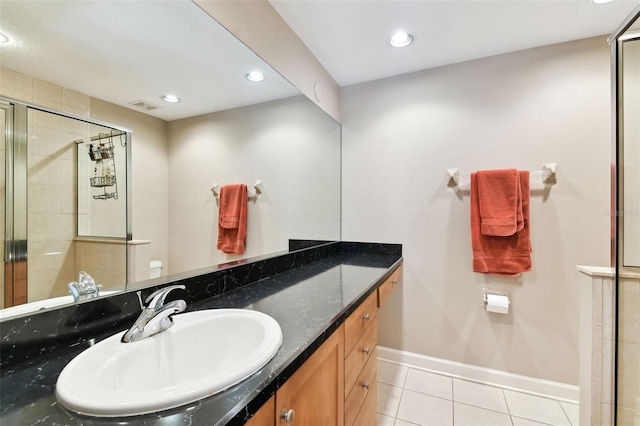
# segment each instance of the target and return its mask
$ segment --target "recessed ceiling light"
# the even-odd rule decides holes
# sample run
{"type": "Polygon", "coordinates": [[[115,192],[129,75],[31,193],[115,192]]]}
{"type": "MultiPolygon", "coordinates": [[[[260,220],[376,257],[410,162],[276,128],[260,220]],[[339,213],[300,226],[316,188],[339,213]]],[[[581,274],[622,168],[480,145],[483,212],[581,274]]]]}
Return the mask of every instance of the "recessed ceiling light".
{"type": "Polygon", "coordinates": [[[415,37],[411,34],[404,31],[397,31],[389,40],[389,44],[394,47],[404,47],[410,45],[414,41],[415,37]]]}
{"type": "Polygon", "coordinates": [[[5,43],[9,42],[9,37],[4,34],[0,32],[0,43],[5,43]]]}
{"type": "Polygon", "coordinates": [[[249,80],[253,82],[260,82],[264,80],[265,78],[264,74],[258,71],[251,71],[244,76],[249,80]]]}
{"type": "Polygon", "coordinates": [[[172,103],[176,103],[180,102],[180,98],[177,97],[177,96],[170,94],[165,94],[160,98],[166,102],[172,103]]]}

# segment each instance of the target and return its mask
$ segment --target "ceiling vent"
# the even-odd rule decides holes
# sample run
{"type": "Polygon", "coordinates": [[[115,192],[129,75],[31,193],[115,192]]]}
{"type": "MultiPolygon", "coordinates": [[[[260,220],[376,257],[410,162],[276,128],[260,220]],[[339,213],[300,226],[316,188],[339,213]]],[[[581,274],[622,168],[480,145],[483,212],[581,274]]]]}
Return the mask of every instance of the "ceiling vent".
{"type": "Polygon", "coordinates": [[[161,107],[152,103],[151,102],[140,99],[135,101],[129,102],[130,105],[137,107],[146,111],[150,111],[155,110],[161,108],[161,107]]]}

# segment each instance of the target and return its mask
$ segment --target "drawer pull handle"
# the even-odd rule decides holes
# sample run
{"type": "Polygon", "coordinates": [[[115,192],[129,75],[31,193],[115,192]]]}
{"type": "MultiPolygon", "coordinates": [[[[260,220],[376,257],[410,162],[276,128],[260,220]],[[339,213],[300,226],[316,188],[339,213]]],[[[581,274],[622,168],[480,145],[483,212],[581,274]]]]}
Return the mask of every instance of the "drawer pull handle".
{"type": "Polygon", "coordinates": [[[291,425],[293,423],[295,415],[295,411],[292,409],[287,410],[287,408],[283,409],[280,415],[280,420],[286,422],[287,425],[291,425]]]}
{"type": "Polygon", "coordinates": [[[363,353],[368,355],[370,352],[370,348],[368,347],[364,347],[362,351],[363,353]]]}
{"type": "Polygon", "coordinates": [[[370,319],[370,315],[368,313],[366,314],[365,314],[362,316],[363,320],[368,321],[370,319]]]}
{"type": "Polygon", "coordinates": [[[364,382],[362,385],[363,388],[368,389],[370,388],[370,386],[369,382],[364,382]]]}

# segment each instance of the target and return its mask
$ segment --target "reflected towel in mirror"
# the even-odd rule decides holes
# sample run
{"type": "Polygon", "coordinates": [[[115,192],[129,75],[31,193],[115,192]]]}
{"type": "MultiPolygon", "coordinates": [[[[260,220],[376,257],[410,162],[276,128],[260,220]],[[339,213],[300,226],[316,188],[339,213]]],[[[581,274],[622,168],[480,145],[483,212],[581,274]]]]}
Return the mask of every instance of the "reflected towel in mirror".
{"type": "Polygon", "coordinates": [[[236,184],[234,185],[225,185],[220,190],[217,248],[225,253],[234,254],[243,254],[245,249],[247,218],[247,205],[248,195],[247,186],[243,184],[236,184]]]}

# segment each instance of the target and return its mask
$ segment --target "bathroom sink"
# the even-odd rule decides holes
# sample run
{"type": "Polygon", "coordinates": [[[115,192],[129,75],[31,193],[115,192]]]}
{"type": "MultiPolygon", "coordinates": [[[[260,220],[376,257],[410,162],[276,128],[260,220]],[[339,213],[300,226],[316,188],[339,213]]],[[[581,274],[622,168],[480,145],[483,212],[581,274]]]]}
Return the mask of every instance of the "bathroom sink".
{"type": "Polygon", "coordinates": [[[262,368],[277,353],[282,341],[282,333],[279,324],[270,316],[256,311],[237,309],[216,309],[173,315],[174,326],[160,333],[137,342],[121,343],[123,332],[110,337],[87,349],[72,360],[62,371],[56,384],[56,396],[61,404],[73,411],[86,415],[116,417],[150,413],[180,406],[222,391],[247,378],[262,368]]]}

